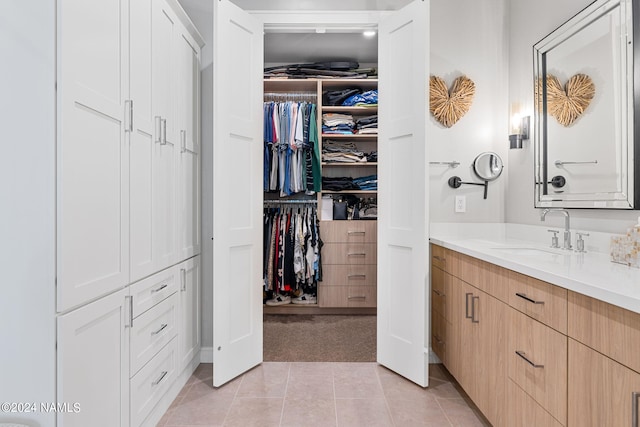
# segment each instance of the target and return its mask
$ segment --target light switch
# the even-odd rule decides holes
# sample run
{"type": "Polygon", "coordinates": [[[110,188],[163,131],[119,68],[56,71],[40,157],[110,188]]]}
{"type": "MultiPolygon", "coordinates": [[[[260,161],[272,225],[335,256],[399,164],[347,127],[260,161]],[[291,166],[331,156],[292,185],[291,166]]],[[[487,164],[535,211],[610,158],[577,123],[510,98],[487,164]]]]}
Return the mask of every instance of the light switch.
{"type": "Polygon", "coordinates": [[[458,213],[462,213],[466,212],[466,196],[460,195],[462,196],[455,196],[455,212],[458,213]]]}

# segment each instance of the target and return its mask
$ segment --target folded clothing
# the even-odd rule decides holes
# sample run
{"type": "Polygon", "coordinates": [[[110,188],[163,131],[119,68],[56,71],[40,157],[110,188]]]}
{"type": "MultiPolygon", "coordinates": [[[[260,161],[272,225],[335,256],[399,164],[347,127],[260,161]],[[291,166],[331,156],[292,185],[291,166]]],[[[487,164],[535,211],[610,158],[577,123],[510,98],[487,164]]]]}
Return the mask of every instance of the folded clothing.
{"type": "Polygon", "coordinates": [[[342,104],[344,106],[374,106],[378,104],[378,89],[372,90],[359,94],[355,94],[346,99],[342,104]]]}

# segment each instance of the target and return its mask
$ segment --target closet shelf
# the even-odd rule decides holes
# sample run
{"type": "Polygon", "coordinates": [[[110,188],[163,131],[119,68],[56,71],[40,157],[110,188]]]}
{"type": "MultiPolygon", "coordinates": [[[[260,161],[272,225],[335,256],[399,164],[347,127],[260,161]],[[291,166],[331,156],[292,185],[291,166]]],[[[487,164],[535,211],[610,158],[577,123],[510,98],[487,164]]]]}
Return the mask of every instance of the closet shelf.
{"type": "Polygon", "coordinates": [[[322,106],[322,113],[328,113],[332,112],[337,113],[346,113],[359,114],[366,113],[370,114],[373,113],[377,113],[378,106],[322,106]]]}
{"type": "Polygon", "coordinates": [[[323,162],[320,164],[324,167],[350,167],[354,166],[359,167],[374,167],[378,165],[378,163],[376,162],[323,162]]]}
{"type": "Polygon", "coordinates": [[[323,139],[350,139],[369,140],[373,141],[377,140],[378,135],[376,134],[324,134],[321,135],[323,139]]]}

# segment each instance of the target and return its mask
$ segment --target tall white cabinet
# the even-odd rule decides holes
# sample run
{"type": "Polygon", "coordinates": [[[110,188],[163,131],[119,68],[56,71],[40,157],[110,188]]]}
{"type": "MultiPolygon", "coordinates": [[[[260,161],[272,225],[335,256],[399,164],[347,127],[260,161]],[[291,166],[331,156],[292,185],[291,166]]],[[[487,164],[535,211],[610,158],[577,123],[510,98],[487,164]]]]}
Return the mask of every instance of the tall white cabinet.
{"type": "MultiPolygon", "coordinates": [[[[31,349],[22,362],[12,355],[1,357],[7,371],[28,364],[39,376],[1,375],[2,401],[32,401],[64,404],[64,411],[37,414],[26,412],[0,415],[0,421],[23,422],[30,425],[86,426],[130,426],[155,425],[200,361],[200,243],[199,70],[202,39],[176,0],[59,0],[55,6],[41,9],[56,24],[44,30],[29,29],[39,36],[36,43],[25,43],[22,37],[2,38],[16,50],[43,56],[25,64],[37,68],[38,60],[49,65],[51,108],[32,117],[34,129],[45,119],[55,123],[55,133],[34,139],[30,130],[22,126],[23,139],[14,143],[39,148],[28,155],[12,155],[15,170],[28,170],[34,182],[47,181],[41,193],[32,191],[23,198],[38,197],[42,215],[50,214],[46,233],[29,231],[28,221],[13,221],[13,227],[23,231],[30,255],[13,258],[18,271],[39,270],[52,271],[45,280],[34,274],[26,276],[39,282],[22,287],[19,281],[8,294],[14,304],[27,313],[33,305],[40,313],[32,313],[27,330],[21,317],[11,316],[16,324],[2,328],[2,343],[8,349],[22,349],[27,340],[40,340],[40,336],[27,336],[20,331],[43,330],[53,339],[40,341],[41,355],[31,349]],[[50,167],[38,169],[34,156],[50,167]]],[[[34,6],[12,4],[17,26],[30,22],[26,17],[34,6]]],[[[31,219],[36,206],[16,199],[11,207],[31,219]]],[[[34,105],[48,101],[32,90],[24,93],[34,105]]],[[[37,84],[16,74],[13,83],[18,87],[37,84]]]]}

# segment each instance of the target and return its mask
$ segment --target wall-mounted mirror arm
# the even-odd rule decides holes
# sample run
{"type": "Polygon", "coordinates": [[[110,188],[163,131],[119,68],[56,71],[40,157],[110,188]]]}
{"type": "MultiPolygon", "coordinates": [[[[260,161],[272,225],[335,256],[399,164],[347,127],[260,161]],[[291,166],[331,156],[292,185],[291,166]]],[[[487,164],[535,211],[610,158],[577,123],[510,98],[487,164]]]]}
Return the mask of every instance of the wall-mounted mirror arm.
{"type": "MultiPolygon", "coordinates": [[[[565,186],[566,184],[566,178],[560,175],[556,175],[558,176],[554,176],[551,180],[547,182],[547,184],[551,184],[554,188],[561,188],[565,186]]],[[[542,184],[542,182],[537,182],[538,185],[542,184]]]]}
{"type": "Polygon", "coordinates": [[[458,188],[463,184],[467,185],[471,185],[484,186],[484,194],[483,198],[487,200],[488,186],[488,181],[485,180],[484,183],[468,182],[463,182],[461,178],[457,176],[452,176],[448,181],[448,185],[452,188],[458,188]]]}

